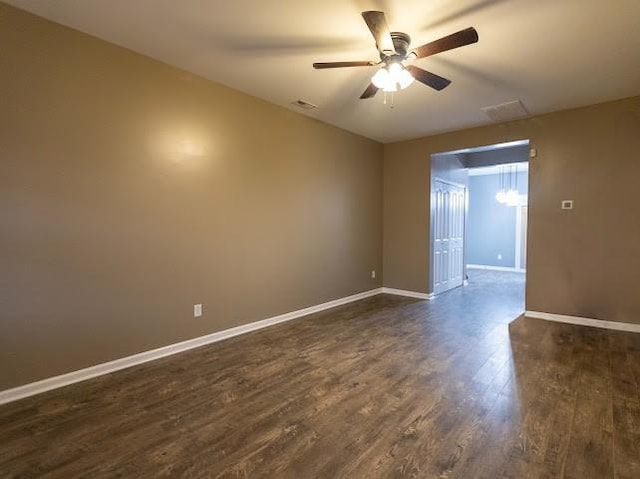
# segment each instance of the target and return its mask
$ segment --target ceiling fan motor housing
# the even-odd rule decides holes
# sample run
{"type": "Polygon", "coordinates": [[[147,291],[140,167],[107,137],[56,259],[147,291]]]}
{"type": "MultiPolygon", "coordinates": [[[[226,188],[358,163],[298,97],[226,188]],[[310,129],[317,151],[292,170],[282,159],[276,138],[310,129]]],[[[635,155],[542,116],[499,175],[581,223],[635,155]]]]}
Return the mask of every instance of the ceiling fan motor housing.
{"type": "Polygon", "coordinates": [[[397,54],[405,58],[409,50],[409,47],[411,40],[410,36],[408,34],[401,32],[391,32],[391,37],[397,54]]]}

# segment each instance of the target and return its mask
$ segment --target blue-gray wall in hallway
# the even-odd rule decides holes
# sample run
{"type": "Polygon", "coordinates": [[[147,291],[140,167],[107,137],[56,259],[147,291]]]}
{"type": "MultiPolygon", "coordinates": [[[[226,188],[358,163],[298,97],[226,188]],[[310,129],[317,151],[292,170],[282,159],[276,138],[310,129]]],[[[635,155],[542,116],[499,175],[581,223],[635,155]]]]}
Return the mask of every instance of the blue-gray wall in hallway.
{"type": "MultiPolygon", "coordinates": [[[[481,176],[470,176],[468,189],[469,197],[469,205],[467,221],[466,254],[466,264],[474,264],[508,267],[515,267],[515,240],[516,208],[499,203],[495,197],[499,189],[499,175],[483,175],[481,176]],[[502,259],[498,260],[498,254],[502,255],[502,259]]],[[[527,172],[520,172],[518,176],[518,190],[521,195],[528,192],[527,172]]]]}

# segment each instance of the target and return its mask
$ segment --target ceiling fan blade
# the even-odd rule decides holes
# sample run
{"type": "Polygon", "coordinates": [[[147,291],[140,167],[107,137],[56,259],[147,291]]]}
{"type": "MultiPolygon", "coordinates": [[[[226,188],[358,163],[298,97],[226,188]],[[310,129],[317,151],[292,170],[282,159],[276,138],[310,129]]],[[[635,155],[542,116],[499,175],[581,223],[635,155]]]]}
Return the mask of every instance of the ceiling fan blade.
{"type": "Polygon", "coordinates": [[[404,68],[406,68],[416,80],[426,85],[439,91],[447,87],[451,82],[451,81],[420,68],[413,65],[408,65],[404,68]]]}
{"type": "Polygon", "coordinates": [[[442,38],[418,47],[413,50],[413,52],[418,59],[471,44],[478,42],[479,37],[477,32],[473,26],[442,38]]]}
{"type": "Polygon", "coordinates": [[[396,54],[395,48],[386,20],[384,12],[378,11],[364,11],[362,15],[374,38],[379,52],[388,55],[396,54]]]}
{"type": "Polygon", "coordinates": [[[316,69],[341,68],[344,67],[351,67],[372,66],[376,63],[369,61],[352,61],[350,62],[324,62],[314,63],[313,66],[316,69]]]}
{"type": "Polygon", "coordinates": [[[360,97],[360,99],[364,99],[371,98],[375,96],[379,89],[380,88],[376,87],[373,83],[370,83],[366,90],[363,93],[360,97]]]}

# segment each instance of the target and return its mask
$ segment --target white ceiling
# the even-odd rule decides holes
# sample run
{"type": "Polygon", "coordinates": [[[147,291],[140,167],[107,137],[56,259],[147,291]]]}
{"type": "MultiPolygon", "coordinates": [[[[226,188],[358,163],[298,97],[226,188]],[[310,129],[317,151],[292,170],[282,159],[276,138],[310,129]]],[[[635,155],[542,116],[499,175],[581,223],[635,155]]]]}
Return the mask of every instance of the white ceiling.
{"type": "Polygon", "coordinates": [[[489,123],[479,108],[520,98],[532,115],[632,96],[640,94],[640,0],[381,0],[219,0],[7,0],[10,4],[277,104],[301,111],[290,103],[300,98],[320,106],[317,110],[302,113],[382,142],[388,142],[489,123]],[[383,104],[382,94],[366,101],[358,98],[367,85],[374,68],[358,68],[316,71],[310,65],[315,61],[377,60],[374,42],[359,12],[374,9],[386,11],[390,29],[411,34],[413,47],[473,25],[479,31],[479,43],[420,60],[415,63],[454,82],[440,93],[416,82],[395,96],[395,109],[383,104]]]}

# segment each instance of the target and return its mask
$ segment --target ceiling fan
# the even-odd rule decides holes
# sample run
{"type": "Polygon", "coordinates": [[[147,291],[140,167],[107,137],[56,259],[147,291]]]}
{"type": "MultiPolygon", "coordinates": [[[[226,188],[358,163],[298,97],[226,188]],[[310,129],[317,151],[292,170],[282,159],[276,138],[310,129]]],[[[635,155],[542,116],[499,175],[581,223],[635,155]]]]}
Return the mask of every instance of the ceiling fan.
{"type": "Polygon", "coordinates": [[[439,53],[478,42],[478,32],[472,27],[460,31],[410,50],[410,36],[402,32],[389,32],[384,12],[378,11],[364,11],[362,15],[374,38],[380,57],[380,61],[361,61],[314,63],[313,68],[320,69],[384,65],[373,76],[369,85],[360,97],[361,99],[372,98],[381,89],[386,92],[394,92],[407,87],[415,80],[439,91],[448,86],[451,81],[418,67],[414,65],[404,65],[404,61],[420,59],[439,53]]]}

